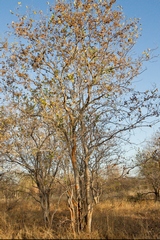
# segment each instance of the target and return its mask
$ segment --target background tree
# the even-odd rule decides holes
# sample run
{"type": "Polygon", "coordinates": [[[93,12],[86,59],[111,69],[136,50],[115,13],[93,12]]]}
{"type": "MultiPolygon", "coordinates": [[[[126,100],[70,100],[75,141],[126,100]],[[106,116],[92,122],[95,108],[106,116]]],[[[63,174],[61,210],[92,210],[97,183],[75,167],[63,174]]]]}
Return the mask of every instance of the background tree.
{"type": "Polygon", "coordinates": [[[50,206],[50,200],[51,192],[53,188],[53,184],[62,158],[62,154],[61,150],[60,141],[57,143],[56,135],[52,126],[51,130],[48,124],[44,122],[42,117],[36,116],[31,116],[31,114],[35,113],[34,109],[29,106],[27,110],[24,104],[19,113],[17,109],[12,108],[12,112],[10,112],[12,120],[12,124],[8,128],[6,133],[8,137],[8,140],[3,142],[3,150],[1,147],[1,154],[6,163],[10,166],[12,166],[12,170],[16,173],[18,168],[19,181],[23,177],[29,177],[33,184],[38,190],[38,196],[33,198],[40,203],[42,209],[44,220],[46,226],[51,226],[53,218],[51,215],[50,206]]]}
{"type": "Polygon", "coordinates": [[[140,174],[143,178],[144,176],[146,180],[153,190],[153,192],[155,195],[155,201],[159,200],[160,198],[160,134],[158,131],[157,133],[153,138],[142,151],[137,154],[137,159],[140,170],[140,174]]]}
{"type": "MultiPolygon", "coordinates": [[[[137,58],[132,54],[132,50],[140,34],[138,29],[139,25],[139,19],[126,20],[121,9],[114,6],[115,0],[105,1],[88,1],[59,1],[53,6],[49,6],[50,15],[44,16],[41,10],[36,16],[36,12],[24,15],[17,14],[18,20],[11,25],[11,35],[17,39],[11,46],[8,39],[3,42],[3,48],[1,72],[2,76],[2,89],[8,93],[12,93],[12,100],[16,107],[20,110],[26,99],[31,105],[40,106],[39,118],[43,117],[44,124],[50,124],[59,137],[57,141],[63,141],[65,151],[72,165],[74,177],[74,186],[68,195],[70,204],[72,228],[75,233],[85,230],[91,233],[91,226],[94,201],[93,189],[91,176],[93,163],[100,163],[104,158],[97,158],[97,152],[106,152],[112,141],[119,142],[127,137],[122,133],[138,127],[147,126],[146,119],[150,117],[159,115],[159,110],[155,102],[158,97],[157,90],[143,92],[135,91],[132,85],[133,79],[143,71],[142,63],[150,58],[150,54],[147,50],[137,58]]],[[[55,150],[59,152],[59,148],[55,150]]]]}

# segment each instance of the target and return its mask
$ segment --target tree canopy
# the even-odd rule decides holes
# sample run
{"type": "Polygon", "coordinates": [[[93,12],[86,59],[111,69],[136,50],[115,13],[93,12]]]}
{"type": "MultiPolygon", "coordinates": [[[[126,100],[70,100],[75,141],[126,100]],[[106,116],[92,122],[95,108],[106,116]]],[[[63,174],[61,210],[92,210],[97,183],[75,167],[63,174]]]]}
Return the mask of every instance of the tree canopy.
{"type": "MultiPolygon", "coordinates": [[[[147,90],[143,92],[134,90],[132,83],[134,78],[143,72],[143,62],[148,61],[151,56],[149,50],[144,51],[141,56],[135,56],[132,51],[140,34],[138,19],[126,20],[121,9],[115,6],[115,0],[106,1],[89,0],[85,1],[57,1],[53,6],[49,5],[50,15],[45,15],[42,10],[38,12],[32,11],[26,15],[16,14],[18,20],[11,23],[10,34],[2,43],[1,56],[1,87],[7,104],[12,103],[16,114],[15,127],[16,131],[21,126],[19,138],[24,144],[28,133],[33,145],[36,145],[36,155],[44,146],[46,152],[43,152],[43,163],[38,159],[41,170],[50,163],[54,163],[62,151],[62,160],[66,159],[71,163],[74,177],[74,188],[70,184],[68,193],[73,232],[77,232],[85,230],[90,232],[94,201],[98,191],[94,185],[94,174],[92,174],[101,164],[110,160],[109,152],[115,148],[116,144],[120,144],[122,139],[126,139],[125,133],[135,128],[150,125],[146,121],[149,117],[159,116],[159,95],[157,89],[147,90]],[[53,147],[54,154],[50,155],[51,148],[49,144],[53,147]]],[[[37,160],[33,157],[34,172],[38,170],[35,164],[37,160]]],[[[28,150],[28,145],[21,145],[28,150]]],[[[14,134],[10,137],[16,141],[14,134]]],[[[22,164],[23,158],[17,164],[22,164]]],[[[8,149],[12,152],[14,147],[8,149]]]]}

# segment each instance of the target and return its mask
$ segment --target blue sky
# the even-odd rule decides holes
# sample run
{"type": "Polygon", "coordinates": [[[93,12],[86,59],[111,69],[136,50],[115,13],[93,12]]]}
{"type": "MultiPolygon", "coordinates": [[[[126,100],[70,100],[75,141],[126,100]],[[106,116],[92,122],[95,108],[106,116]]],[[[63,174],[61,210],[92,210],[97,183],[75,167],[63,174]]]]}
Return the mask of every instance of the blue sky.
{"type": "MultiPolygon", "coordinates": [[[[122,6],[123,7],[123,11],[125,15],[127,18],[134,17],[140,18],[140,22],[142,25],[142,36],[139,38],[135,47],[136,54],[140,54],[144,51],[143,50],[148,48],[153,49],[158,49],[154,51],[156,55],[160,54],[160,0],[117,0],[117,4],[122,6]]],[[[144,80],[142,86],[143,87],[147,87],[152,86],[153,82],[154,84],[155,82],[160,89],[160,57],[156,58],[152,61],[146,64],[147,70],[144,74],[140,76],[140,79],[144,80]]]]}
{"type": "MultiPolygon", "coordinates": [[[[138,54],[142,54],[143,50],[148,48],[152,49],[156,49],[154,53],[156,55],[160,54],[160,0],[117,0],[117,4],[122,6],[124,14],[127,18],[140,18],[140,22],[142,25],[142,36],[139,38],[135,47],[135,52],[138,54]]],[[[136,79],[135,80],[135,87],[139,90],[143,90],[151,88],[155,83],[158,88],[160,92],[160,57],[158,57],[144,64],[147,70],[136,79]]],[[[158,124],[151,128],[145,128],[136,130],[134,135],[132,136],[131,141],[138,143],[137,148],[145,145],[140,143],[144,140],[148,141],[151,136],[153,136],[156,131],[160,126],[160,124],[158,124]]],[[[131,151],[131,155],[132,153],[135,151],[131,151]]]]}
{"type": "MultiPolygon", "coordinates": [[[[134,50],[137,54],[141,54],[146,48],[155,49],[155,55],[160,54],[160,0],[117,0],[116,5],[122,5],[124,14],[128,18],[139,18],[142,25],[142,36],[139,38],[134,50]]],[[[160,91],[160,57],[158,57],[145,64],[147,70],[136,79],[135,78],[134,84],[135,88],[139,90],[143,90],[150,89],[155,83],[160,91]]],[[[11,9],[14,13],[18,4],[18,0],[0,0],[0,37],[4,37],[7,30],[6,24],[14,20],[14,16],[10,12],[11,9]]],[[[140,129],[136,130],[134,136],[130,139],[134,142],[138,143],[139,148],[141,146],[140,144],[143,140],[147,139],[153,135],[160,125],[160,124],[152,128],[148,128],[140,130],[140,129]]],[[[21,11],[26,11],[26,5],[31,7],[34,10],[38,10],[42,9],[45,12],[47,8],[46,0],[21,0],[22,4],[21,11]]],[[[51,0],[50,3],[54,3],[55,1],[51,0]]],[[[130,152],[133,153],[133,151],[130,152]]]]}

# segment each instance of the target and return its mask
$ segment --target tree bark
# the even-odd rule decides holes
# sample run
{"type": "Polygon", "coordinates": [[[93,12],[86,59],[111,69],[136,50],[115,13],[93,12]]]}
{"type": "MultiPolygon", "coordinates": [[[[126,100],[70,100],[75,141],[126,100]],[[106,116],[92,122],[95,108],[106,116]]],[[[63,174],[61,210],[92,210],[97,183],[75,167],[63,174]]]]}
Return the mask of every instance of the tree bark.
{"type": "Polygon", "coordinates": [[[85,161],[85,180],[86,190],[85,188],[86,196],[86,213],[85,230],[86,232],[91,233],[91,225],[92,221],[93,207],[91,192],[91,188],[90,184],[91,184],[90,180],[90,176],[88,164],[88,158],[86,158],[85,161]]]}
{"type": "Polygon", "coordinates": [[[43,192],[44,193],[40,193],[40,201],[43,214],[44,221],[45,225],[45,227],[51,227],[52,223],[51,221],[50,210],[50,204],[49,193],[43,192]]]}
{"type": "Polygon", "coordinates": [[[68,200],[68,204],[70,212],[71,220],[71,225],[74,236],[75,238],[76,236],[76,217],[75,208],[73,196],[73,189],[70,189],[72,190],[67,192],[68,200]]]}
{"type": "Polygon", "coordinates": [[[155,189],[155,202],[157,202],[160,198],[159,189],[155,189]]]}
{"type": "MultiPolygon", "coordinates": [[[[80,227],[81,218],[80,214],[81,210],[80,211],[81,207],[81,202],[80,189],[79,172],[77,163],[76,154],[76,137],[74,134],[73,137],[72,153],[71,157],[74,174],[75,184],[75,192],[76,202],[75,217],[75,221],[73,221],[75,226],[71,228],[75,231],[78,233],[80,232],[81,226],[80,227]]],[[[73,211],[72,209],[72,213],[73,215],[73,211]]],[[[73,208],[75,208],[74,205],[73,208]]]]}
{"type": "Polygon", "coordinates": [[[87,219],[86,226],[86,231],[87,233],[91,233],[92,229],[92,221],[93,209],[93,205],[91,204],[88,205],[87,213],[87,217],[86,221],[87,219]]]}

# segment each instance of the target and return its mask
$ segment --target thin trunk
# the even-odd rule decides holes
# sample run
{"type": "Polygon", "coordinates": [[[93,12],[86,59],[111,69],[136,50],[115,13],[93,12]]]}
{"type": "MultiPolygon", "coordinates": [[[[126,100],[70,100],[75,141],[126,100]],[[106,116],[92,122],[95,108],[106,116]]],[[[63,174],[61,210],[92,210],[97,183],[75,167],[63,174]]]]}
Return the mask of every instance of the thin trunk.
{"type": "Polygon", "coordinates": [[[70,212],[71,218],[71,225],[74,236],[75,238],[76,234],[76,219],[75,206],[73,196],[73,189],[70,189],[72,190],[67,192],[68,200],[68,204],[70,212]]]}
{"type": "MultiPolygon", "coordinates": [[[[75,186],[75,194],[76,206],[74,207],[75,211],[74,209],[75,216],[74,227],[73,231],[74,230],[78,233],[80,232],[81,228],[81,200],[80,189],[80,185],[79,172],[77,163],[76,152],[76,137],[74,134],[73,139],[72,153],[71,157],[74,174],[75,186]]],[[[72,213],[73,215],[73,211],[72,209],[72,213]]]]}
{"type": "Polygon", "coordinates": [[[92,221],[93,209],[93,205],[91,204],[88,205],[87,215],[87,219],[85,220],[87,220],[86,225],[86,231],[87,233],[91,233],[92,229],[92,221]]]}
{"type": "Polygon", "coordinates": [[[158,201],[160,198],[159,189],[155,189],[155,201],[158,201]]]}
{"type": "Polygon", "coordinates": [[[41,206],[43,214],[44,222],[46,227],[51,227],[52,222],[51,224],[50,209],[50,204],[49,197],[49,193],[44,192],[40,194],[40,198],[41,206]]]}
{"type": "Polygon", "coordinates": [[[84,230],[89,233],[91,232],[92,217],[93,211],[93,203],[91,198],[92,198],[90,190],[91,186],[90,185],[90,176],[88,163],[89,159],[89,157],[88,156],[85,160],[84,183],[80,185],[80,178],[78,166],[77,162],[76,151],[77,146],[76,139],[76,135],[73,129],[72,136],[72,142],[71,157],[74,174],[75,188],[75,195],[76,205],[73,204],[73,199],[74,198],[70,197],[69,202],[69,207],[71,215],[71,218],[73,233],[79,233],[84,230]]]}
{"type": "Polygon", "coordinates": [[[91,186],[89,185],[91,184],[90,181],[90,176],[88,164],[88,159],[86,159],[85,162],[85,177],[86,193],[86,197],[85,195],[86,201],[86,209],[85,226],[85,231],[89,233],[91,233],[92,216],[93,212],[93,207],[92,198],[91,194],[90,189],[91,186]]]}
{"type": "Polygon", "coordinates": [[[90,184],[90,176],[88,163],[88,159],[85,159],[85,168],[84,177],[84,181],[80,186],[80,181],[79,170],[77,165],[76,152],[76,142],[75,138],[73,138],[72,157],[72,163],[74,172],[75,184],[75,200],[76,198],[75,205],[72,197],[70,197],[69,204],[69,209],[70,209],[72,225],[73,233],[78,233],[78,234],[82,231],[87,231],[85,232],[91,233],[92,218],[93,212],[93,203],[90,188],[91,188],[90,184]],[[82,189],[79,188],[81,187],[82,189]]]}

